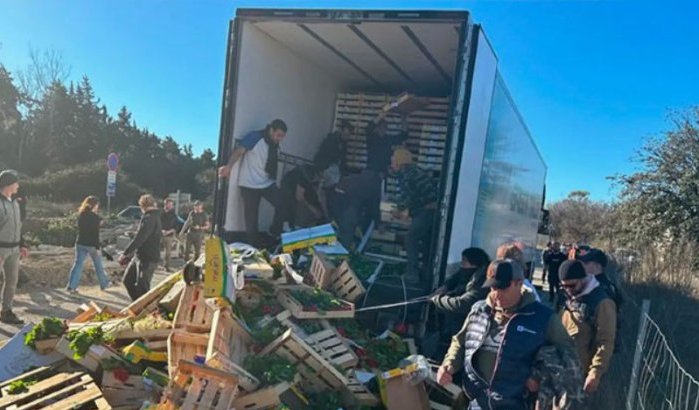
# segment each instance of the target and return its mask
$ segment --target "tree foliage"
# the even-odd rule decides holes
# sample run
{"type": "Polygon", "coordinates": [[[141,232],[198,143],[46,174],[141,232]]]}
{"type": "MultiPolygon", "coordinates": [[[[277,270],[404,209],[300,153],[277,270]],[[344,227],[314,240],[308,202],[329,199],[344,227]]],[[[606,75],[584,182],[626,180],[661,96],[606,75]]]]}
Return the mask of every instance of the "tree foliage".
{"type": "Polygon", "coordinates": [[[36,195],[47,196],[46,190],[52,190],[50,197],[56,200],[79,200],[88,195],[103,195],[106,178],[105,158],[109,152],[120,154],[121,163],[116,202],[133,202],[134,198],[121,195],[133,195],[136,188],[162,196],[177,190],[193,193],[194,197],[204,199],[213,192],[212,172],[215,166],[214,153],[208,149],[198,157],[194,155],[190,145],[181,146],[172,136],[161,137],[136,125],[132,114],[125,105],[113,117],[99,100],[88,77],[84,75],[78,83],[64,83],[69,71],[63,64],[61,55],[54,52],[39,53],[33,50],[30,67],[19,72],[19,82],[0,63],[0,163],[1,167],[11,167],[34,179],[26,181],[27,195],[32,195],[31,189],[37,189],[36,195]],[[65,186],[72,182],[79,184],[75,187],[65,186]]]}
{"type": "Polygon", "coordinates": [[[601,246],[600,242],[609,239],[613,231],[613,218],[614,208],[608,203],[590,200],[588,191],[573,191],[564,199],[549,205],[550,217],[550,237],[562,242],[577,243],[596,243],[601,246]]]}
{"type": "Polygon", "coordinates": [[[629,239],[638,239],[645,238],[652,241],[663,239],[690,239],[695,242],[699,239],[699,107],[695,107],[685,112],[673,114],[671,118],[674,127],[660,135],[647,141],[637,154],[638,171],[627,175],[617,175],[612,178],[620,188],[620,211],[617,216],[623,221],[624,232],[629,239]]]}

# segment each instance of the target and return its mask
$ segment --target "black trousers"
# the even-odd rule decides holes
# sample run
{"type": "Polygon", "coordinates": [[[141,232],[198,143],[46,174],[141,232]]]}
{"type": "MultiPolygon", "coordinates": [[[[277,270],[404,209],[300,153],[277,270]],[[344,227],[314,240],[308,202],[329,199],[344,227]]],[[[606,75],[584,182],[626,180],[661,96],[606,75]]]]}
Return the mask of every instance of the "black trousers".
{"type": "Polygon", "coordinates": [[[158,264],[157,262],[144,262],[134,258],[127,267],[123,279],[123,283],[132,301],[137,299],[149,291],[153,274],[158,264]]]}
{"type": "Polygon", "coordinates": [[[266,188],[259,189],[240,187],[244,206],[244,215],[246,228],[246,232],[252,236],[259,232],[258,224],[259,216],[259,208],[262,197],[270,202],[275,209],[275,217],[270,232],[277,234],[281,232],[283,221],[283,214],[277,211],[283,204],[282,194],[279,188],[274,184],[266,188]]]}

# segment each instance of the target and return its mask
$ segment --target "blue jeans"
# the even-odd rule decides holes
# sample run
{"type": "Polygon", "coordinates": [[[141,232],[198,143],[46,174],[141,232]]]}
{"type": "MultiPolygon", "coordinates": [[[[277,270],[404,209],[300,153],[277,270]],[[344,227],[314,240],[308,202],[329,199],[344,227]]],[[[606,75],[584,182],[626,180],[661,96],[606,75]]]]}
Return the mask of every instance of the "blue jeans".
{"type": "Polygon", "coordinates": [[[75,250],[75,260],[70,275],[68,286],[69,289],[77,289],[82,273],[83,267],[88,255],[91,257],[100,286],[103,289],[109,286],[109,281],[103,267],[101,255],[100,251],[94,247],[80,245],[76,245],[75,250]]]}

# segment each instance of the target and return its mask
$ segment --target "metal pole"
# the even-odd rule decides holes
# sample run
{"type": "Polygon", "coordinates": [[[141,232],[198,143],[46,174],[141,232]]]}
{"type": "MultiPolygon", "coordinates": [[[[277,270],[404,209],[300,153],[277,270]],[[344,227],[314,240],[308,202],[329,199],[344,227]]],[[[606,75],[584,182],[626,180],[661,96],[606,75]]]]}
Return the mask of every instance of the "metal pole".
{"type": "Polygon", "coordinates": [[[650,304],[650,299],[644,299],[642,303],[639,324],[639,330],[637,338],[634,356],[629,390],[627,395],[626,406],[626,410],[634,410],[636,402],[636,395],[638,387],[638,383],[641,358],[643,348],[642,344],[645,339],[648,327],[648,322],[646,318],[649,312],[650,304]]]}
{"type": "Polygon", "coordinates": [[[107,216],[110,217],[111,217],[111,196],[107,196],[107,216]]]}

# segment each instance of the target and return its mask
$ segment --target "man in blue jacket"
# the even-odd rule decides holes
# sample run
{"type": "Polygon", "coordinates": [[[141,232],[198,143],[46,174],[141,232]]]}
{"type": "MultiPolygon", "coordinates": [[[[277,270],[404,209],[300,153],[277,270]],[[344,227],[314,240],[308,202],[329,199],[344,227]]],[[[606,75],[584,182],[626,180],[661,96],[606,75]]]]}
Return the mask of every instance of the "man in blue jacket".
{"type": "Polygon", "coordinates": [[[489,265],[484,286],[490,289],[488,297],[474,305],[461,330],[454,337],[448,352],[437,374],[437,380],[441,385],[452,382],[452,375],[461,369],[465,372],[463,379],[463,389],[470,401],[469,409],[474,410],[525,410],[527,406],[527,395],[539,390],[538,380],[531,377],[531,369],[539,349],[546,345],[554,345],[563,349],[575,350],[573,343],[557,315],[550,309],[539,302],[528,288],[523,287],[524,273],[520,264],[508,259],[495,260],[489,265]]]}

